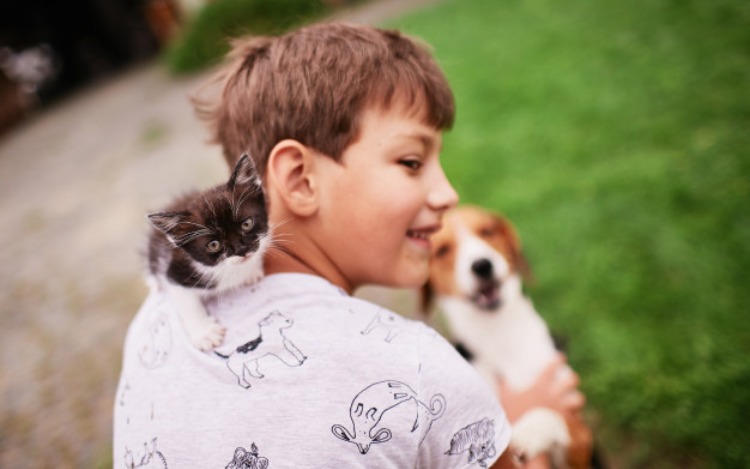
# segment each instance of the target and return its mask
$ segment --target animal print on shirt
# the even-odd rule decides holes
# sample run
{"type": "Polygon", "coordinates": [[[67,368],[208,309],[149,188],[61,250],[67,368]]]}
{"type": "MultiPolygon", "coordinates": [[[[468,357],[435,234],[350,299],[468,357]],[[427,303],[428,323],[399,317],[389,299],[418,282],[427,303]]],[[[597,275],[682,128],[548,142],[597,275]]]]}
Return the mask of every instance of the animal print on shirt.
{"type": "Polygon", "coordinates": [[[164,456],[161,452],[157,450],[157,440],[155,437],[151,442],[151,444],[145,443],[143,444],[144,449],[142,453],[134,454],[131,450],[127,449],[124,456],[126,469],[168,469],[166,458],[164,456]],[[139,457],[138,462],[134,461],[136,457],[139,457]]]}
{"type": "Polygon", "coordinates": [[[494,457],[496,454],[496,449],[494,444],[495,434],[494,421],[485,418],[461,429],[452,437],[449,450],[445,454],[454,456],[468,451],[468,464],[476,462],[483,468],[487,467],[487,459],[494,457]]]}
{"type": "Polygon", "coordinates": [[[371,384],[357,394],[350,405],[350,416],[353,427],[353,431],[339,424],[333,425],[332,431],[335,436],[343,441],[355,444],[362,455],[366,454],[369,450],[371,445],[387,442],[392,438],[392,430],[385,428],[377,428],[380,421],[384,414],[393,408],[408,401],[413,400],[417,403],[415,419],[411,429],[412,433],[419,431],[419,442],[421,443],[430,429],[433,421],[441,417],[446,409],[446,401],[442,394],[435,394],[430,400],[429,406],[418,399],[417,393],[410,387],[402,382],[394,380],[387,380],[371,384]]]}
{"type": "Polygon", "coordinates": [[[259,322],[259,333],[258,337],[238,347],[227,356],[215,351],[215,354],[227,360],[227,367],[237,377],[239,385],[248,390],[252,385],[251,379],[262,379],[265,375],[260,372],[261,361],[266,360],[270,357],[274,357],[290,367],[301,366],[307,358],[284,334],[284,330],[290,328],[294,322],[276,310],[259,322]]]}
{"type": "Polygon", "coordinates": [[[266,469],[269,463],[268,458],[260,457],[256,444],[252,443],[249,452],[242,447],[236,448],[233,459],[226,465],[225,469],[266,469]]]}
{"type": "Polygon", "coordinates": [[[146,325],[147,331],[141,335],[141,343],[138,352],[139,359],[142,365],[148,369],[154,369],[159,367],[165,363],[172,349],[172,335],[169,321],[166,315],[163,311],[157,310],[155,317],[146,325]]]}
{"type": "Polygon", "coordinates": [[[382,334],[381,330],[385,330],[385,342],[390,343],[398,335],[404,333],[413,333],[413,331],[409,329],[407,320],[393,312],[383,309],[379,309],[366,328],[360,332],[363,335],[368,335],[377,330],[378,334],[382,334]]]}

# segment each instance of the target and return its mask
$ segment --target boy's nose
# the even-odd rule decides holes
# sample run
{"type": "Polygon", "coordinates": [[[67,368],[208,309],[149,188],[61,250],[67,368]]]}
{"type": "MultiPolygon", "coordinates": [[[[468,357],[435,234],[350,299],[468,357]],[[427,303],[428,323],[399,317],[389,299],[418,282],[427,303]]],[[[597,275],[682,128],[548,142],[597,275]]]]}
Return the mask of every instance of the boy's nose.
{"type": "Polygon", "coordinates": [[[435,182],[431,190],[427,201],[431,208],[442,211],[447,210],[457,205],[459,199],[458,195],[442,169],[440,167],[435,182]]]}

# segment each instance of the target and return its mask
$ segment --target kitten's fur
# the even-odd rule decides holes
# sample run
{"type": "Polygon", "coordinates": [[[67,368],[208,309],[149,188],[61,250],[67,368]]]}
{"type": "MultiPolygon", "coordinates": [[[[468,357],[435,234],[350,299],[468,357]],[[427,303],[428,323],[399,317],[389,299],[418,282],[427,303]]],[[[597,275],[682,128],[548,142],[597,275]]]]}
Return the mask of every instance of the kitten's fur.
{"type": "Polygon", "coordinates": [[[237,163],[227,183],[202,192],[192,192],[173,201],[165,210],[149,214],[148,219],[153,227],[149,240],[148,253],[149,270],[156,281],[152,283],[155,287],[168,293],[172,298],[179,312],[189,339],[198,348],[205,351],[213,349],[223,341],[225,328],[207,314],[203,301],[212,296],[260,279],[263,274],[262,256],[270,241],[264,195],[254,166],[250,157],[245,154],[237,163]]]}

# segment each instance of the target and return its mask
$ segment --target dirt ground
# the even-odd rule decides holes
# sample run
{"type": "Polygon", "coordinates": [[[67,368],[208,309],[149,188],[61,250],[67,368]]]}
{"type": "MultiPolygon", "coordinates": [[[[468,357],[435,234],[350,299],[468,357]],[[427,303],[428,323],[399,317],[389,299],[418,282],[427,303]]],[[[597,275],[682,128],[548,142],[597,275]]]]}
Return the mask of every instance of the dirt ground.
{"type": "MultiPolygon", "coordinates": [[[[225,179],[226,170],[218,147],[206,145],[207,134],[194,116],[186,97],[211,71],[180,79],[173,78],[159,65],[153,62],[91,87],[32,117],[0,139],[0,212],[4,226],[0,236],[0,468],[68,468],[111,467],[111,414],[120,365],[121,348],[128,323],[146,294],[140,251],[145,242],[146,224],[144,215],[186,189],[207,187],[225,179]]],[[[339,14],[339,19],[376,24],[394,16],[435,3],[429,0],[382,0],[339,14]]],[[[411,292],[367,288],[360,295],[404,312],[413,311],[415,299],[411,292]]]]}

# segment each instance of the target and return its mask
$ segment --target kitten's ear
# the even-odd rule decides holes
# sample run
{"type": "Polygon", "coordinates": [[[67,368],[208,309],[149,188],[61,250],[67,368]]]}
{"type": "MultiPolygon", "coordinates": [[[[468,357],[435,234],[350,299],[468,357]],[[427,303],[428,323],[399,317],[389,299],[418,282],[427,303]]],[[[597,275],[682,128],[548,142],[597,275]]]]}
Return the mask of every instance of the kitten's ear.
{"type": "Polygon", "coordinates": [[[162,211],[149,214],[147,218],[151,225],[158,230],[165,234],[168,234],[174,230],[184,218],[188,215],[187,212],[166,212],[162,211]]]}
{"type": "Polygon", "coordinates": [[[243,154],[241,158],[239,159],[227,184],[230,189],[234,189],[235,185],[240,185],[253,184],[261,188],[261,181],[252,158],[247,154],[243,154]]]}

